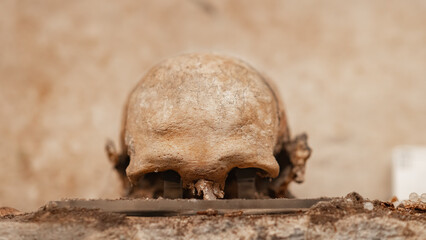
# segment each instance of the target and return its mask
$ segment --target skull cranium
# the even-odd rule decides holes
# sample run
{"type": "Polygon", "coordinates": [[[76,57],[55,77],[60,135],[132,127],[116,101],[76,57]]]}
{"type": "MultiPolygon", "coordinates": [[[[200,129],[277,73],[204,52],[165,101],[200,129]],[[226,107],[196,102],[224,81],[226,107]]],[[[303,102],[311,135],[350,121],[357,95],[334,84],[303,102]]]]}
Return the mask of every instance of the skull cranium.
{"type": "MultiPolygon", "coordinates": [[[[129,97],[123,123],[122,142],[124,153],[118,156],[109,144],[109,156],[116,162],[125,161],[126,172],[122,177],[127,176],[132,184],[136,184],[141,177],[149,173],[173,170],[180,175],[183,187],[208,199],[223,198],[226,178],[229,172],[235,168],[243,169],[248,168],[259,169],[263,177],[276,178],[280,173],[279,159],[274,158],[282,151],[290,151],[288,146],[292,146],[287,125],[284,109],[277,93],[269,81],[249,65],[237,59],[213,54],[187,54],[168,59],[152,68],[135,87],[129,97]],[[123,158],[127,153],[130,158],[123,158]]],[[[304,161],[310,156],[310,150],[304,161]]]]}

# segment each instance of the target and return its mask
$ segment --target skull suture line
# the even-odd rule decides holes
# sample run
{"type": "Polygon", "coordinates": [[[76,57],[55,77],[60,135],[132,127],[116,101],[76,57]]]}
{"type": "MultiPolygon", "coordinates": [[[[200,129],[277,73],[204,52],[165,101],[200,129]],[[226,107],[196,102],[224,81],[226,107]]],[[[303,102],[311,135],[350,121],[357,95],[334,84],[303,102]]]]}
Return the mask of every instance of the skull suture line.
{"type": "Polygon", "coordinates": [[[273,188],[280,189],[279,183],[289,179],[303,179],[305,163],[311,152],[306,143],[306,137],[299,145],[290,139],[284,108],[274,87],[265,78],[249,65],[237,59],[213,54],[187,54],[168,59],[151,69],[136,86],[129,97],[123,123],[122,142],[123,154],[116,154],[112,144],[107,144],[107,152],[121,174],[124,182],[125,175],[134,186],[143,175],[155,172],[175,171],[181,176],[182,187],[200,195],[207,199],[223,198],[225,183],[228,173],[233,169],[255,168],[260,170],[263,177],[277,178],[273,188]],[[292,164],[285,166],[276,157],[286,151],[292,164]],[[285,176],[280,173],[280,164],[282,173],[286,169],[285,176]]]}

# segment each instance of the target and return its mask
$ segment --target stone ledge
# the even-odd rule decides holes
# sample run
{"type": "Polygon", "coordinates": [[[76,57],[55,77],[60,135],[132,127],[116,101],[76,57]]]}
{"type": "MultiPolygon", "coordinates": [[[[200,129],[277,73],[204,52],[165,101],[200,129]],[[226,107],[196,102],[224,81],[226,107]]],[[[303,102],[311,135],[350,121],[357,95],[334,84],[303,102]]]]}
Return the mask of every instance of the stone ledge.
{"type": "Polygon", "coordinates": [[[180,239],[390,239],[421,239],[426,237],[426,213],[424,209],[417,209],[401,207],[395,208],[391,202],[371,201],[363,198],[354,192],[343,198],[337,198],[329,202],[321,202],[305,212],[271,215],[223,215],[210,216],[206,215],[163,217],[127,217],[121,214],[103,212],[98,210],[56,208],[43,208],[36,212],[15,215],[10,214],[0,218],[0,239],[128,239],[163,239],[167,238],[180,239]]]}

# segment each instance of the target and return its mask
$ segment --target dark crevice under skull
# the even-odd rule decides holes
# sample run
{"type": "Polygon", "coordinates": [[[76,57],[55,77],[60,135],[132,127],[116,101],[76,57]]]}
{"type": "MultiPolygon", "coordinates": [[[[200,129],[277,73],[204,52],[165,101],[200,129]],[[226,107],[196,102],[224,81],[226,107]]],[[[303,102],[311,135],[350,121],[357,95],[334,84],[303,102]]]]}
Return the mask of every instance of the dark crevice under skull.
{"type": "Polygon", "coordinates": [[[290,139],[284,108],[275,89],[268,80],[247,64],[237,59],[213,54],[188,54],[168,59],[153,68],[147,73],[130,94],[124,115],[122,134],[122,153],[118,154],[111,143],[106,146],[111,159],[125,182],[128,178],[131,184],[125,183],[127,188],[134,188],[143,177],[151,173],[174,171],[180,175],[183,188],[195,192],[202,192],[204,199],[223,198],[226,179],[230,171],[235,168],[242,169],[251,168],[258,169],[262,176],[276,179],[269,184],[275,196],[286,196],[283,186],[284,182],[303,179],[305,163],[311,151],[306,142],[306,136],[290,139]]]}

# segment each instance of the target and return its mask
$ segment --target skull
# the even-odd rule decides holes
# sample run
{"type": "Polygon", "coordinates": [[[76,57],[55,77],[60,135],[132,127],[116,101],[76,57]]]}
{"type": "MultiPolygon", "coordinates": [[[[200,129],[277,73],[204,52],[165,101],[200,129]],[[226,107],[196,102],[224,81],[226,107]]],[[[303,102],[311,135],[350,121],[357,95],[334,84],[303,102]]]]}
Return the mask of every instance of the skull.
{"type": "MultiPolygon", "coordinates": [[[[284,109],[278,95],[269,81],[249,65],[237,59],[213,54],[188,54],[167,59],[154,67],[144,76],[131,93],[129,97],[123,123],[122,144],[129,157],[126,174],[131,184],[136,184],[141,177],[147,174],[172,170],[180,175],[183,188],[202,196],[206,199],[223,198],[225,183],[229,172],[236,168],[240,169],[251,168],[258,169],[263,177],[276,178],[280,173],[280,166],[275,155],[288,150],[285,146],[291,146],[284,109]]],[[[118,158],[109,150],[110,159],[118,158]]]]}

